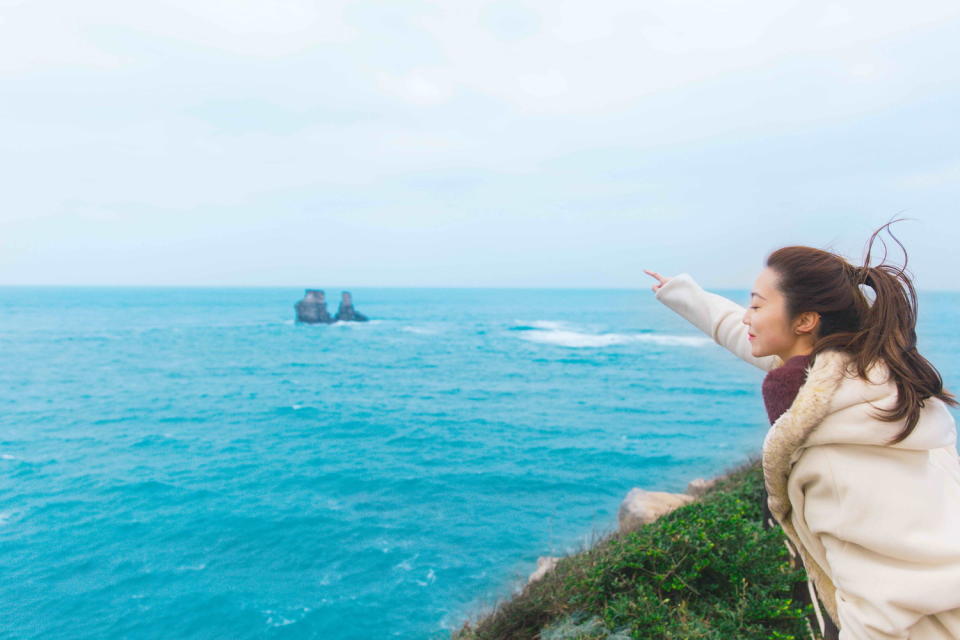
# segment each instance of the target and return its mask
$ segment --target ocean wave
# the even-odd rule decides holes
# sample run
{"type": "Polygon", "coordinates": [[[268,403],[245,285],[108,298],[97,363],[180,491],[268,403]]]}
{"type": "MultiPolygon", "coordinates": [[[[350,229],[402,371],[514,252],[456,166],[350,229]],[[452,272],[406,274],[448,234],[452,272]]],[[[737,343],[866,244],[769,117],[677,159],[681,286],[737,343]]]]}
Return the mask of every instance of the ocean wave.
{"type": "Polygon", "coordinates": [[[606,347],[626,344],[645,343],[667,346],[699,347],[712,344],[712,340],[704,336],[690,336],[667,334],[643,333],[589,333],[567,323],[551,321],[540,321],[514,326],[509,330],[520,332],[519,338],[530,342],[575,348],[606,347]]]}
{"type": "Polygon", "coordinates": [[[511,331],[522,331],[545,330],[552,331],[569,329],[573,326],[568,323],[557,321],[536,321],[528,324],[519,324],[510,328],[511,331]]]}
{"type": "Polygon", "coordinates": [[[426,335],[431,335],[439,333],[439,330],[425,327],[411,326],[405,326],[401,328],[401,332],[402,331],[415,334],[426,335]]]}
{"type": "Polygon", "coordinates": [[[412,561],[416,560],[416,558],[421,554],[418,552],[411,557],[404,559],[400,563],[396,564],[393,568],[405,571],[409,571],[413,569],[412,561]]]}
{"type": "Polygon", "coordinates": [[[309,325],[312,326],[323,326],[343,328],[360,328],[368,326],[377,325],[384,323],[383,319],[372,319],[374,320],[361,321],[336,321],[327,325],[309,325]]]}
{"type": "Polygon", "coordinates": [[[299,622],[312,610],[310,607],[302,606],[300,607],[290,608],[285,611],[281,611],[266,609],[262,613],[265,617],[265,623],[271,627],[282,627],[299,622]]]}

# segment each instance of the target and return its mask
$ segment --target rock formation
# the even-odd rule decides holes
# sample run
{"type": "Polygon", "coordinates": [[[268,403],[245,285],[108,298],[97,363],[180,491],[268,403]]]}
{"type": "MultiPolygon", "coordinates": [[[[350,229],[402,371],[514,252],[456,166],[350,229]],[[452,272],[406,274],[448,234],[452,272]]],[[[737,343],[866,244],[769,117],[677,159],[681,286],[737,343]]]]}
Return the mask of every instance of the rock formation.
{"type": "Polygon", "coordinates": [[[368,318],[354,309],[350,292],[344,291],[334,320],[337,321],[344,321],[367,322],[368,318]]]}
{"type": "Polygon", "coordinates": [[[540,556],[537,560],[537,568],[528,578],[527,584],[528,584],[543,577],[548,572],[553,569],[561,558],[553,556],[540,556]]]}
{"type": "Polygon", "coordinates": [[[719,479],[717,476],[708,480],[703,478],[697,478],[689,482],[686,493],[693,496],[698,497],[704,494],[709,489],[716,485],[719,479]]]}
{"type": "Polygon", "coordinates": [[[653,491],[647,491],[641,488],[632,488],[621,503],[618,514],[619,528],[620,532],[625,533],[638,527],[649,523],[681,506],[688,504],[695,499],[692,495],[653,491]]]}
{"type": "Polygon", "coordinates": [[[304,298],[299,301],[295,305],[297,323],[308,323],[313,324],[322,323],[329,324],[334,322],[327,310],[324,291],[315,289],[306,289],[304,298]]]}

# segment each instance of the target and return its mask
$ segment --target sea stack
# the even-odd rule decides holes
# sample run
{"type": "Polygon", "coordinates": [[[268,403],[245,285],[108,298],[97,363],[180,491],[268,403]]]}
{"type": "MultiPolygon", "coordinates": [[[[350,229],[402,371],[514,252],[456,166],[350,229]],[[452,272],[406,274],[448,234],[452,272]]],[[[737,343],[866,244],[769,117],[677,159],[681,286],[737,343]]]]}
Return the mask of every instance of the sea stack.
{"type": "Polygon", "coordinates": [[[316,289],[306,289],[304,298],[299,301],[295,304],[296,316],[297,323],[306,323],[315,324],[320,323],[329,324],[334,322],[327,310],[324,291],[316,289]]]}
{"type": "Polygon", "coordinates": [[[367,317],[355,310],[353,306],[352,299],[350,292],[344,291],[339,305],[337,313],[334,319],[336,321],[347,321],[364,322],[369,321],[367,317]]]}

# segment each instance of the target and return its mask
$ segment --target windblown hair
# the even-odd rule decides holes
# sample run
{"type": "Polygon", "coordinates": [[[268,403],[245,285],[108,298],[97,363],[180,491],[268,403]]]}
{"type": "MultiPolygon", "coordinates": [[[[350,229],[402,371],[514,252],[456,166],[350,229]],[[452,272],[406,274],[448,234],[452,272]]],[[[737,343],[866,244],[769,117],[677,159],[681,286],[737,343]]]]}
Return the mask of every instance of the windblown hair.
{"type": "Polygon", "coordinates": [[[906,249],[888,228],[895,220],[891,220],[876,230],[869,239],[863,266],[855,266],[833,252],[805,246],[788,246],[772,251],[765,263],[779,275],[778,288],[785,297],[787,317],[792,321],[802,312],[812,311],[821,314],[810,361],[815,361],[817,354],[830,348],[852,354],[857,375],[868,381],[867,371],[879,359],[886,365],[898,391],[896,405],[875,417],[887,423],[906,419],[904,428],[887,444],[895,444],[908,437],[915,428],[926,399],[935,397],[952,406],[960,405],[954,396],[943,388],[942,377],[934,366],[917,351],[916,325],[918,312],[916,291],[906,269],[906,249]],[[886,264],[887,248],[883,240],[884,255],[879,265],[870,266],[870,256],[874,240],[884,228],[904,251],[904,263],[902,268],[886,264]],[[875,295],[871,304],[862,287],[870,287],[875,295]]]}

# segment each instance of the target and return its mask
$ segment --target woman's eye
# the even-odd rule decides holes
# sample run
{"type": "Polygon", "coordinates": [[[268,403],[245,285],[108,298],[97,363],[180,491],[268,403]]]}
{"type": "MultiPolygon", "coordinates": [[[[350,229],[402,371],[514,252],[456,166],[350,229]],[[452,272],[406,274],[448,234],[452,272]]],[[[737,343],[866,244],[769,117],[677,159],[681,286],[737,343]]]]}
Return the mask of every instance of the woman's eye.
{"type": "Polygon", "coordinates": [[[760,307],[756,306],[751,306],[748,308],[752,309],[756,309],[760,307]]]}

